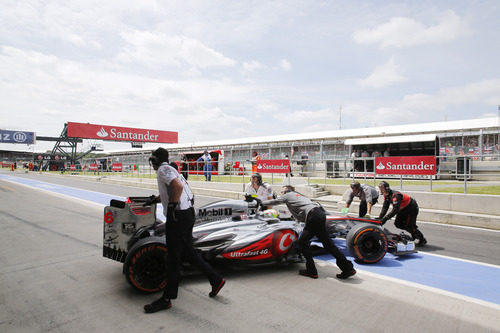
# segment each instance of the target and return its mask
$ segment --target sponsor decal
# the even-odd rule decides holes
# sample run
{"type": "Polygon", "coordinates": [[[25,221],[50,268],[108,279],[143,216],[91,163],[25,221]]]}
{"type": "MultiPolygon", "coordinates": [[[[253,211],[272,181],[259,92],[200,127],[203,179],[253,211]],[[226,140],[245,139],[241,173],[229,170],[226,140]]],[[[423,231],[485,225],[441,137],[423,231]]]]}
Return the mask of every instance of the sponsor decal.
{"type": "Polygon", "coordinates": [[[375,174],[394,175],[436,175],[436,158],[433,156],[405,156],[403,157],[377,157],[375,160],[375,174]]]}
{"type": "Polygon", "coordinates": [[[260,260],[280,257],[288,252],[294,242],[297,238],[295,233],[290,230],[284,230],[280,231],[276,231],[257,242],[247,246],[238,250],[234,250],[221,255],[227,259],[250,260],[260,260]]]}
{"type": "Polygon", "coordinates": [[[119,141],[142,142],[167,143],[178,143],[178,132],[156,130],[146,129],[132,128],[113,126],[67,122],[67,133],[68,137],[72,137],[88,139],[95,139],[119,141]]]}
{"type": "Polygon", "coordinates": [[[256,163],[257,168],[258,172],[263,173],[289,173],[290,171],[290,163],[288,159],[284,159],[280,160],[257,160],[256,163]]]}
{"type": "Polygon", "coordinates": [[[132,235],[136,230],[136,224],[134,223],[123,223],[122,226],[122,233],[126,234],[127,235],[132,235]]]}
{"type": "Polygon", "coordinates": [[[198,213],[198,217],[201,218],[219,217],[224,216],[232,216],[232,208],[216,208],[210,209],[204,208],[206,209],[199,209],[198,213]]]}

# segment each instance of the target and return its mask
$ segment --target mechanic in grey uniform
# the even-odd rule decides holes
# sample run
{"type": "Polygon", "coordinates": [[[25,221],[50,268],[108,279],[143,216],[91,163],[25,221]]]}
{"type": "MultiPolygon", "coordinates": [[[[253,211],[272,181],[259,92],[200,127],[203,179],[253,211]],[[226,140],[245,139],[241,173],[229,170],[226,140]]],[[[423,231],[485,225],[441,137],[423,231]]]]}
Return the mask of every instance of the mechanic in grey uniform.
{"type": "Polygon", "coordinates": [[[360,199],[359,212],[359,217],[364,217],[367,213],[371,215],[372,206],[376,204],[378,200],[379,195],[377,190],[373,187],[369,185],[365,184],[361,184],[356,181],[350,185],[351,189],[348,200],[347,199],[345,208],[349,208],[352,202],[354,197],[358,197],[360,199]]]}
{"type": "Polygon", "coordinates": [[[164,215],[168,218],[165,225],[166,241],[168,251],[166,261],[167,283],[162,296],[157,300],[144,306],[145,313],[151,313],[170,308],[172,299],[177,299],[181,265],[184,257],[206,275],[212,287],[209,297],[215,297],[226,282],[193,248],[192,230],[195,220],[195,214],[193,206],[194,197],[185,179],[173,167],[168,164],[168,151],[163,148],[158,148],[152,154],[150,162],[157,173],[157,179],[160,196],[151,198],[146,204],[161,201],[164,208],[164,215]]]}
{"type": "Polygon", "coordinates": [[[306,260],[306,269],[298,271],[300,275],[307,276],[315,279],[318,278],[318,273],[314,262],[310,245],[310,240],[315,236],[322,242],[324,249],[331,253],[336,259],[337,266],[341,269],[341,273],[335,276],[340,279],[345,279],[357,273],[351,261],[347,260],[343,253],[339,250],[328,235],[326,229],[326,216],[323,208],[301,194],[295,191],[295,187],[287,185],[282,188],[281,196],[276,199],[264,201],[261,203],[266,206],[271,206],[285,203],[293,216],[300,222],[305,222],[305,226],[303,231],[296,243],[306,260]]]}

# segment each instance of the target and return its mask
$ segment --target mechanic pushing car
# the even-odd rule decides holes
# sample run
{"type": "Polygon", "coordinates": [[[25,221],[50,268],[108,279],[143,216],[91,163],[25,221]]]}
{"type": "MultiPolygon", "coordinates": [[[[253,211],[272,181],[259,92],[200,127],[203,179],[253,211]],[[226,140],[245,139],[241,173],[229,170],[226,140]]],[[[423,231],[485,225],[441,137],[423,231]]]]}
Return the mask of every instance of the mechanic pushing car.
{"type": "Polygon", "coordinates": [[[258,199],[262,201],[269,200],[273,199],[273,191],[271,185],[267,183],[263,182],[262,176],[258,173],[254,173],[256,174],[251,175],[251,181],[247,184],[245,189],[245,193],[252,196],[256,195],[258,199]]]}
{"type": "Polygon", "coordinates": [[[375,188],[369,185],[365,184],[361,184],[356,181],[350,185],[351,189],[348,200],[347,199],[345,208],[349,208],[352,202],[354,197],[358,197],[360,199],[359,212],[359,217],[365,217],[366,214],[369,214],[366,217],[370,217],[371,213],[372,206],[378,202],[378,198],[379,194],[375,188]]]}
{"type": "Polygon", "coordinates": [[[380,219],[383,224],[394,216],[396,215],[395,224],[396,227],[404,230],[410,233],[418,246],[426,245],[427,241],[422,233],[418,228],[416,221],[419,210],[417,202],[408,195],[391,189],[389,184],[385,181],[379,182],[379,188],[382,195],[384,195],[384,203],[378,219],[380,219]],[[386,215],[388,208],[392,203],[393,209],[386,215]]]}
{"type": "Polygon", "coordinates": [[[347,260],[343,253],[339,250],[328,235],[326,228],[326,216],[323,208],[301,194],[295,191],[294,187],[290,185],[282,187],[281,196],[276,199],[261,202],[265,206],[270,206],[285,203],[293,216],[300,222],[305,222],[305,226],[303,231],[296,243],[306,260],[306,270],[299,270],[299,274],[305,276],[315,279],[319,276],[313,258],[312,251],[310,245],[310,241],[315,235],[322,242],[324,249],[331,253],[336,259],[337,266],[341,269],[341,273],[335,276],[340,279],[345,279],[357,273],[351,261],[347,260]]]}
{"type": "Polygon", "coordinates": [[[164,208],[164,214],[167,218],[165,231],[166,235],[167,253],[166,265],[167,283],[162,296],[157,300],[144,306],[145,313],[151,313],[170,308],[172,299],[177,299],[181,265],[184,257],[206,275],[212,287],[209,297],[215,297],[226,282],[193,248],[192,230],[195,221],[194,202],[194,197],[186,181],[173,167],[168,164],[169,155],[167,149],[159,148],[152,152],[150,162],[157,173],[157,180],[160,195],[149,200],[145,205],[161,201],[164,208]]]}

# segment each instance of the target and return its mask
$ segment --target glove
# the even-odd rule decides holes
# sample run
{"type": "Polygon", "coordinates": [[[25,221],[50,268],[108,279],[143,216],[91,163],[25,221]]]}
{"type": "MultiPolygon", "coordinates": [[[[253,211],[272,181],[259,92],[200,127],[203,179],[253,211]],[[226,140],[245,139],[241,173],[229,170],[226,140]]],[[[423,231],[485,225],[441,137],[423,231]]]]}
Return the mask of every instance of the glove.
{"type": "Polygon", "coordinates": [[[167,222],[175,223],[178,221],[175,214],[176,206],[177,208],[178,204],[177,202],[169,202],[167,208],[167,222]]]}
{"type": "Polygon", "coordinates": [[[341,214],[346,215],[348,214],[349,210],[349,208],[342,208],[341,210],[341,214]]]}
{"type": "Polygon", "coordinates": [[[158,202],[158,197],[154,195],[151,195],[148,200],[147,199],[143,205],[144,206],[146,206],[154,204],[158,202]]]}
{"type": "Polygon", "coordinates": [[[384,217],[385,218],[380,219],[382,225],[384,225],[387,221],[388,220],[384,217]]]}

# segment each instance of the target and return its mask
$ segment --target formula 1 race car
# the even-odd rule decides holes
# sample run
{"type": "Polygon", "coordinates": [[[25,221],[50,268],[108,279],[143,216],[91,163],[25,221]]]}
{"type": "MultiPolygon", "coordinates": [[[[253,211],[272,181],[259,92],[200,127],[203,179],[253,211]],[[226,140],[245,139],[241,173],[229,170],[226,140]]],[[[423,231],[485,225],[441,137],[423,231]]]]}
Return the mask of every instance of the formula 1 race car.
{"type": "MultiPolygon", "coordinates": [[[[103,256],[124,263],[123,270],[127,280],[134,288],[144,292],[158,292],[166,282],[165,269],[165,257],[167,250],[165,235],[165,223],[156,220],[156,204],[143,206],[150,197],[131,197],[125,202],[112,199],[110,205],[104,208],[104,237],[103,256]]],[[[297,262],[297,256],[292,255],[292,245],[302,231],[302,224],[292,220],[281,220],[258,211],[254,216],[247,216],[245,213],[196,224],[193,230],[193,245],[202,255],[207,260],[221,259],[232,262],[258,263],[275,262],[297,262]]]]}
{"type": "MultiPolygon", "coordinates": [[[[416,253],[415,244],[411,236],[403,232],[399,234],[394,234],[387,229],[382,227],[381,221],[374,219],[351,217],[344,215],[330,213],[325,210],[327,217],[327,230],[331,238],[341,238],[346,239],[346,244],[347,248],[356,261],[362,263],[375,263],[381,260],[387,252],[397,256],[416,253]]],[[[230,217],[238,213],[255,214],[258,210],[262,208],[262,204],[258,198],[247,196],[245,200],[222,200],[200,207],[197,213],[197,222],[200,223],[206,221],[214,220],[224,217],[230,217]]],[[[279,213],[280,219],[291,219],[292,217],[285,205],[275,206],[279,213]]]]}
{"type": "MultiPolygon", "coordinates": [[[[222,259],[233,262],[259,263],[270,262],[296,262],[297,255],[292,251],[292,244],[302,232],[303,224],[293,220],[287,209],[282,207],[276,213],[280,218],[266,215],[259,211],[262,206],[260,200],[225,200],[206,205],[198,209],[197,219],[193,232],[193,244],[206,260],[222,259]]],[[[165,227],[164,223],[156,220],[156,204],[144,206],[149,197],[131,197],[126,202],[114,200],[104,210],[104,239],[103,256],[124,263],[123,271],[128,282],[136,289],[147,292],[157,292],[165,282],[165,256],[167,249],[164,235],[165,227]]],[[[411,236],[402,233],[397,235],[382,227],[380,221],[331,214],[327,213],[327,230],[332,238],[346,238],[347,249],[359,263],[375,263],[381,260],[387,252],[397,255],[403,255],[416,252],[411,236]]]]}

